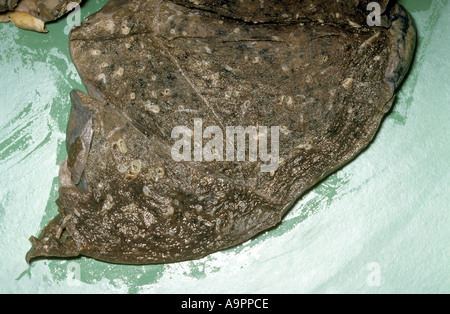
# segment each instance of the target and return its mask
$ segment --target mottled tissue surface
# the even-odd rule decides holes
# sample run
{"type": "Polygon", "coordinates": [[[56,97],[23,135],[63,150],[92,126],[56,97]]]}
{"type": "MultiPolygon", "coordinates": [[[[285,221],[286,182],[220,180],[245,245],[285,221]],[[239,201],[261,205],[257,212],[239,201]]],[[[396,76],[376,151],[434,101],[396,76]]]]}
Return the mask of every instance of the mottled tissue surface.
{"type": "MultiPolygon", "coordinates": [[[[0,67],[4,74],[2,80],[0,127],[0,245],[0,291],[5,292],[310,292],[450,292],[449,271],[450,249],[450,221],[448,188],[450,183],[447,161],[450,150],[447,139],[450,135],[448,102],[450,97],[448,90],[450,65],[446,40],[450,31],[448,24],[450,6],[447,1],[421,1],[406,0],[400,1],[411,13],[417,25],[419,38],[417,51],[411,72],[399,93],[393,110],[387,117],[374,143],[355,161],[323,182],[301,199],[279,227],[233,249],[211,255],[201,260],[164,265],[136,266],[112,265],[84,258],[64,261],[56,260],[39,261],[29,266],[24,260],[30,234],[36,234],[57,214],[58,180],[58,163],[65,158],[65,134],[70,108],[69,92],[75,88],[85,90],[69,55],[67,28],[69,17],[48,25],[49,34],[43,35],[19,30],[8,24],[0,24],[0,67]]],[[[90,0],[81,8],[83,18],[99,10],[107,1],[90,0]]]]}

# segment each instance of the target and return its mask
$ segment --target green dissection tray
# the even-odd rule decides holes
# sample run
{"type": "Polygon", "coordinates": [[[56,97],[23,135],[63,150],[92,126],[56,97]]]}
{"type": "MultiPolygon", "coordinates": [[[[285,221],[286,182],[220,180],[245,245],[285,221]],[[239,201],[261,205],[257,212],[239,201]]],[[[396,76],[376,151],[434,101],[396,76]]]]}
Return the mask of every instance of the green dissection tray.
{"type": "MultiPolygon", "coordinates": [[[[450,5],[448,0],[402,0],[402,4],[410,11],[416,22],[419,34],[418,49],[411,72],[398,95],[394,109],[386,119],[374,143],[355,161],[323,182],[303,198],[288,215],[281,226],[233,249],[211,255],[201,260],[166,265],[136,266],[113,265],[85,258],[70,260],[42,260],[29,265],[25,261],[25,254],[30,249],[29,236],[37,234],[57,212],[55,201],[58,195],[58,163],[65,158],[65,134],[70,108],[69,92],[73,89],[85,89],[69,56],[68,33],[72,20],[67,17],[48,26],[49,34],[40,34],[19,30],[10,24],[0,24],[0,109],[0,292],[13,293],[39,292],[44,293],[317,293],[450,293],[450,83],[450,5]]],[[[81,10],[82,19],[99,10],[107,0],[88,0],[81,10]]]]}

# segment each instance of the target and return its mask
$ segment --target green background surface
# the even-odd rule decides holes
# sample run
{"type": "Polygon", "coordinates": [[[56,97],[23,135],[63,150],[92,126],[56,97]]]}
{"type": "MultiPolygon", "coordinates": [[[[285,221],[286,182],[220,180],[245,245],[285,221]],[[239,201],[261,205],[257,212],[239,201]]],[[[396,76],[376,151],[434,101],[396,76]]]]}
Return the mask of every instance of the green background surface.
{"type": "MultiPolygon", "coordinates": [[[[72,19],[66,18],[48,26],[49,34],[38,34],[17,29],[10,24],[0,24],[0,292],[13,293],[249,293],[450,293],[450,50],[450,5],[447,0],[406,0],[400,1],[413,15],[419,31],[418,49],[412,70],[398,95],[395,107],[386,119],[374,143],[355,161],[329,178],[305,196],[287,216],[281,226],[236,248],[211,255],[201,260],[165,265],[137,266],[112,265],[89,259],[38,261],[29,266],[25,261],[25,254],[30,249],[29,236],[37,234],[47,222],[57,214],[56,200],[58,195],[58,165],[66,156],[64,139],[70,106],[69,93],[74,88],[85,90],[69,56],[67,32],[72,19]]],[[[107,0],[88,0],[81,10],[82,19],[103,7],[107,0]]]]}

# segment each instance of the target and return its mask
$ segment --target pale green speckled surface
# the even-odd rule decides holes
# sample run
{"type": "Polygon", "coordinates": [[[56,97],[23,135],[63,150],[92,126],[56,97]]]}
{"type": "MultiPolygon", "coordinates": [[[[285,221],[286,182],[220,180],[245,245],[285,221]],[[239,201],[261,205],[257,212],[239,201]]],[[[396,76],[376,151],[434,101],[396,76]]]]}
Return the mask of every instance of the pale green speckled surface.
{"type": "MultiPolygon", "coordinates": [[[[412,14],[419,29],[419,45],[414,66],[376,140],[367,151],[347,167],[332,176],[304,197],[280,227],[237,248],[212,255],[202,260],[168,265],[140,266],[126,266],[112,265],[84,258],[70,261],[40,261],[28,266],[24,257],[30,247],[29,236],[37,234],[56,213],[58,163],[66,156],[64,142],[70,104],[68,94],[74,88],[84,89],[68,54],[68,37],[64,32],[66,18],[49,26],[50,33],[45,35],[18,30],[7,23],[0,26],[0,292],[83,293],[123,292],[134,293],[229,293],[317,293],[326,292],[349,293],[450,293],[450,7],[448,0],[402,0],[412,14]]],[[[107,0],[88,0],[82,11],[83,18],[100,9],[107,0]]]]}

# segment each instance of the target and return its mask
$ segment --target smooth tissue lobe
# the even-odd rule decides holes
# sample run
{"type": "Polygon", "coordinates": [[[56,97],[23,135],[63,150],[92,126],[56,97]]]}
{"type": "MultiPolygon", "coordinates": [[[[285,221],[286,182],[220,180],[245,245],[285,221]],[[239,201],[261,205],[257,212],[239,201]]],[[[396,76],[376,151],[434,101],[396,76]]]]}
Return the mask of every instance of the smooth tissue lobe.
{"type": "Polygon", "coordinates": [[[48,30],[44,27],[46,23],[57,19],[76,8],[83,0],[0,0],[0,22],[7,22],[12,21],[14,25],[22,29],[45,33],[48,30]]]}
{"type": "Polygon", "coordinates": [[[59,215],[48,224],[38,238],[31,237],[33,247],[26,256],[28,261],[38,258],[86,256],[113,263],[136,264],[166,263],[200,258],[217,251],[235,246],[279,224],[285,214],[306,191],[327,176],[350,161],[370,144],[393,103],[395,92],[409,68],[415,48],[416,32],[409,14],[400,6],[390,1],[380,1],[381,25],[370,27],[367,22],[369,1],[290,0],[270,1],[243,0],[221,1],[215,0],[133,1],[111,0],[102,9],[73,30],[70,36],[70,52],[89,94],[72,91],[72,110],[67,132],[68,159],[61,165],[60,180],[59,215]],[[177,161],[172,158],[172,131],[178,126],[192,127],[200,120],[204,128],[215,125],[224,130],[229,126],[256,126],[279,127],[279,165],[274,171],[262,172],[263,160],[206,160],[177,161]]]}

